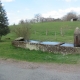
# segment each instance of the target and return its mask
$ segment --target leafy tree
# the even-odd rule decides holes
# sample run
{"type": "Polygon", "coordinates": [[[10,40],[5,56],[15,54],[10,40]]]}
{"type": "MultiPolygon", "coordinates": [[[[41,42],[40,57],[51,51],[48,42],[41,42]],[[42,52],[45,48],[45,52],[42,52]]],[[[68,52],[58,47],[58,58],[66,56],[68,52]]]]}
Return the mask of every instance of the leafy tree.
{"type": "Polygon", "coordinates": [[[2,37],[2,36],[8,34],[9,32],[8,21],[5,10],[4,9],[0,0],[0,42],[2,37]]]}

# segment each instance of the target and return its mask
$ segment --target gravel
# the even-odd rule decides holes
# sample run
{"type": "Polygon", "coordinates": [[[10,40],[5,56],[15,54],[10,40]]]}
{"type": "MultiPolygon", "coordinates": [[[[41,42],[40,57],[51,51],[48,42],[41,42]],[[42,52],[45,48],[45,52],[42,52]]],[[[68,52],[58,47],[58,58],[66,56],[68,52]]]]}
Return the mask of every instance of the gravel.
{"type": "Polygon", "coordinates": [[[80,80],[80,65],[75,65],[61,64],[44,63],[35,63],[19,61],[11,60],[7,59],[9,60],[0,60],[0,80],[80,80]]]}

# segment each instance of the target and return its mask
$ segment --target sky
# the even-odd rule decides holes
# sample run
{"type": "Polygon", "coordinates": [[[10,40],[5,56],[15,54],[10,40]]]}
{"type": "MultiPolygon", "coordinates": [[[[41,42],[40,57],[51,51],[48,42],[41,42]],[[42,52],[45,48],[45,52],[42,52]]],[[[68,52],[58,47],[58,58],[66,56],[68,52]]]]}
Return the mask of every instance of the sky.
{"type": "Polygon", "coordinates": [[[77,16],[78,15],[80,14],[80,0],[1,0],[3,6],[7,14],[7,16],[9,20],[9,24],[11,25],[15,23],[16,24],[18,24],[20,20],[33,19],[36,14],[40,14],[44,17],[46,18],[49,17],[56,18],[60,18],[67,14],[67,13],[72,12],[70,11],[76,12],[77,16]]]}

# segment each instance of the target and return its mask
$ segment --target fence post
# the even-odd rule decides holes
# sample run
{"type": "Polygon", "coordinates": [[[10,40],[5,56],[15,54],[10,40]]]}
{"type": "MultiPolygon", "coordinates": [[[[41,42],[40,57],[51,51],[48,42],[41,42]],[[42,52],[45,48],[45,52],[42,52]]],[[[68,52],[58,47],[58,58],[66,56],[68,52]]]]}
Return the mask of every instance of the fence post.
{"type": "Polygon", "coordinates": [[[55,41],[56,39],[56,31],[55,33],[55,41]]]}
{"type": "Polygon", "coordinates": [[[36,31],[34,31],[35,33],[36,36],[36,31]]]}
{"type": "Polygon", "coordinates": [[[61,26],[61,36],[64,36],[63,29],[61,26]]]}
{"type": "Polygon", "coordinates": [[[46,28],[46,37],[48,34],[48,32],[46,28]]]}

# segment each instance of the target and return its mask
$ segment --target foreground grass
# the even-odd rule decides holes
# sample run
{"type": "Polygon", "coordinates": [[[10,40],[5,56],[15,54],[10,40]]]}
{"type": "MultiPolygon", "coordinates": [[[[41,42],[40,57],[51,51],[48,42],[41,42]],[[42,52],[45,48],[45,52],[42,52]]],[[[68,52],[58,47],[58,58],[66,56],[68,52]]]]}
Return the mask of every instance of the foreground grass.
{"type": "Polygon", "coordinates": [[[44,62],[59,63],[64,63],[71,64],[75,64],[79,63],[80,59],[80,55],[76,54],[77,55],[66,55],[58,54],[50,53],[39,51],[33,51],[35,50],[31,51],[27,49],[17,48],[11,45],[11,42],[7,41],[5,42],[0,42],[0,58],[6,58],[7,59],[11,58],[12,59],[23,60],[31,62],[44,62]]]}

